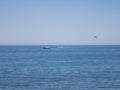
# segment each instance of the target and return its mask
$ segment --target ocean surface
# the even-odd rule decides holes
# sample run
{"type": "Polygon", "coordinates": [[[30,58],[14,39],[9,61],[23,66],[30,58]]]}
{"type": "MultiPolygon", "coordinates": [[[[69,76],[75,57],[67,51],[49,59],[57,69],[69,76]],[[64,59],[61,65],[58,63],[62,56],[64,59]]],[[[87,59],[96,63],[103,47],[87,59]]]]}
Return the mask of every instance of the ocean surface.
{"type": "Polygon", "coordinates": [[[52,49],[43,49],[43,46],[0,46],[0,90],[120,90],[120,46],[99,46],[92,45],[90,46],[48,46],[52,49]]]}

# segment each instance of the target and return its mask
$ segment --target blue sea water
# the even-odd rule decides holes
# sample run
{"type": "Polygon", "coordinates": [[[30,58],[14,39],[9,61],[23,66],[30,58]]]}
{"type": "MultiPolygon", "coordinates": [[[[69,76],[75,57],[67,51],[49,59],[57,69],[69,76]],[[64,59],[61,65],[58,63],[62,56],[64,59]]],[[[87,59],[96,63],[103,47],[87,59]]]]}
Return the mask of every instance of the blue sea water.
{"type": "Polygon", "coordinates": [[[42,46],[0,46],[0,90],[120,90],[120,46],[99,46],[92,45],[90,46],[51,46],[50,45],[51,49],[43,49],[42,46]]]}

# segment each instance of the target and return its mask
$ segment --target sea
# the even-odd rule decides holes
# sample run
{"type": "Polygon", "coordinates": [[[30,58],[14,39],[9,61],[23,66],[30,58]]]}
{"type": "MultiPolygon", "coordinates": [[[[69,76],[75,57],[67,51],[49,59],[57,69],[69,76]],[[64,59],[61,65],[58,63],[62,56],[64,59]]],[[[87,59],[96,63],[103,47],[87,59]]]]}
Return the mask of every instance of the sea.
{"type": "Polygon", "coordinates": [[[120,46],[118,45],[67,45],[63,46],[61,45],[57,46],[57,45],[50,46],[49,45],[50,49],[43,49],[43,46],[39,45],[41,46],[0,46],[0,90],[120,90],[120,46]]]}

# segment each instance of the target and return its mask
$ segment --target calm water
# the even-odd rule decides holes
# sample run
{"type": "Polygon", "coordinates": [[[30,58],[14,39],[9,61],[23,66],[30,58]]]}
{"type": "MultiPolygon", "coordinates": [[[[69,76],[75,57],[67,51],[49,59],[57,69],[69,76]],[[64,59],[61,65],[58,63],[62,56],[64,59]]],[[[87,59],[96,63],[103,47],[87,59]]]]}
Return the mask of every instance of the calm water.
{"type": "Polygon", "coordinates": [[[120,90],[120,46],[50,46],[53,47],[49,50],[45,50],[40,46],[0,46],[0,90],[120,90]]]}

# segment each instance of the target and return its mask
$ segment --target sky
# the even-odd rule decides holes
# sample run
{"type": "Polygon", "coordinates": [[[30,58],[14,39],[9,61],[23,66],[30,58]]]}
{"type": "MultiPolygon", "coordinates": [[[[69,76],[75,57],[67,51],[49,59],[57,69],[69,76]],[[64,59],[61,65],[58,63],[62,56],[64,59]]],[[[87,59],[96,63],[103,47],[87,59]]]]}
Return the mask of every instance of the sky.
{"type": "Polygon", "coordinates": [[[0,0],[0,45],[120,45],[120,0],[0,0]],[[98,36],[95,39],[94,36],[98,36]]]}

